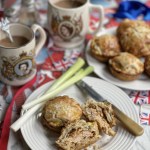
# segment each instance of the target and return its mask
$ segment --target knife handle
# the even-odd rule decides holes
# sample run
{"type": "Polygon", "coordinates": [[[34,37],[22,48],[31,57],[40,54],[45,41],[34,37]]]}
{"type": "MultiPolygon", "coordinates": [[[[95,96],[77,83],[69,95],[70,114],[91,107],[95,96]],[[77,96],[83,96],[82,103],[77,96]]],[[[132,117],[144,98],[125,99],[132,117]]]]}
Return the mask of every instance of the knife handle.
{"type": "Polygon", "coordinates": [[[122,126],[123,124],[125,128],[131,133],[135,136],[139,136],[143,134],[144,133],[144,129],[137,123],[134,121],[121,111],[115,106],[113,104],[113,109],[116,117],[122,124],[122,126]]]}

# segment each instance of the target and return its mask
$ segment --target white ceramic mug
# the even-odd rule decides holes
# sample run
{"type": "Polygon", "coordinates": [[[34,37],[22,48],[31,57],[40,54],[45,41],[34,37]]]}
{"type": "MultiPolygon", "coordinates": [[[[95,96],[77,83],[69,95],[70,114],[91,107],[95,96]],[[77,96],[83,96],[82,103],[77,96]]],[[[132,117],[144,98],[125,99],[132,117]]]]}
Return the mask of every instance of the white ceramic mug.
{"type": "Polygon", "coordinates": [[[49,0],[48,13],[48,28],[54,42],[57,46],[65,48],[71,48],[76,47],[80,45],[84,42],[85,38],[85,35],[88,33],[95,34],[99,31],[101,30],[104,17],[104,11],[102,6],[100,5],[92,5],[90,2],[89,4],[89,0],[77,0],[72,2],[74,2],[78,1],[78,2],[82,3],[81,6],[76,7],[72,8],[68,8],[62,7],[57,5],[58,2],[62,1],[62,2],[67,0],[49,0]],[[99,16],[101,21],[99,23],[98,28],[94,31],[91,30],[90,25],[90,15],[89,11],[92,9],[98,9],[99,11],[99,16]]]}
{"type": "MultiPolygon", "coordinates": [[[[36,69],[35,57],[36,57],[44,44],[46,40],[46,34],[43,28],[40,26],[36,24],[32,25],[32,27],[31,28],[25,25],[17,23],[14,23],[10,24],[10,31],[12,36],[24,37],[29,41],[23,45],[21,45],[18,47],[14,48],[5,46],[1,44],[0,47],[0,80],[6,84],[14,86],[19,86],[24,84],[31,80],[35,75],[37,70],[36,69]],[[37,42],[35,35],[35,34],[38,30],[39,32],[39,39],[37,42]]],[[[7,35],[2,31],[0,31],[0,41],[4,39],[6,39],[7,35]]]]}

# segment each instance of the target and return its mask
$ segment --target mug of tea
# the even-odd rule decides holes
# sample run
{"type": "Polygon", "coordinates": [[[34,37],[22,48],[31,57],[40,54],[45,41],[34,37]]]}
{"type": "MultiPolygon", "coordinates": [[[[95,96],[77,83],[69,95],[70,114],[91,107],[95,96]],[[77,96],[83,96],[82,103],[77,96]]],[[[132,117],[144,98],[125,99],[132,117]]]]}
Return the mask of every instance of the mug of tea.
{"type": "Polygon", "coordinates": [[[10,25],[10,32],[12,36],[13,40],[13,42],[11,42],[7,35],[7,34],[2,31],[0,31],[0,80],[6,84],[14,86],[19,86],[24,84],[31,80],[35,75],[37,70],[36,69],[35,57],[36,57],[44,44],[46,40],[46,34],[43,28],[40,26],[36,24],[32,25],[32,27],[31,28],[25,25],[17,23],[13,23],[11,24],[10,25]],[[35,35],[38,30],[39,32],[39,38],[37,42],[35,35]]]}
{"type": "Polygon", "coordinates": [[[102,6],[100,5],[93,5],[88,1],[90,0],[49,0],[48,7],[48,29],[54,42],[54,44],[60,47],[67,48],[71,48],[76,47],[80,45],[84,42],[85,38],[85,35],[88,33],[95,34],[99,31],[101,30],[104,16],[104,11],[102,6]],[[90,27],[90,13],[88,12],[93,9],[98,9],[100,19],[98,27],[95,31],[92,31],[90,27]]]}

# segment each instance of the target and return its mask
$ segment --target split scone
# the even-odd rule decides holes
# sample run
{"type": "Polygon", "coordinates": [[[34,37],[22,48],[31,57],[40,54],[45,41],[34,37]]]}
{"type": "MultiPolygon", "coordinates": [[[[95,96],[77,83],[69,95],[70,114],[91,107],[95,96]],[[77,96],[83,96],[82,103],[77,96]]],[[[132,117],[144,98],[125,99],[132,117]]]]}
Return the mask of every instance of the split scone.
{"type": "Polygon", "coordinates": [[[112,110],[112,105],[110,103],[102,102],[97,102],[91,99],[89,99],[82,107],[83,113],[85,116],[89,121],[96,121],[98,125],[100,131],[101,131],[108,135],[113,136],[117,133],[111,128],[116,125],[116,119],[114,115],[113,108],[112,110]]]}
{"type": "Polygon", "coordinates": [[[102,35],[98,37],[96,37],[91,40],[90,49],[90,53],[93,57],[102,62],[106,62],[111,58],[118,55],[120,52],[120,47],[117,37],[115,35],[111,35],[105,34],[106,35],[102,35]]]}
{"type": "Polygon", "coordinates": [[[145,72],[150,78],[150,55],[145,58],[144,67],[145,72]]]}
{"type": "Polygon", "coordinates": [[[80,119],[80,118],[82,115],[82,110],[80,106],[74,99],[67,96],[59,96],[57,97],[52,99],[47,102],[44,107],[42,111],[42,123],[48,127],[49,128],[59,132],[65,125],[67,123],[80,119]]]}
{"type": "Polygon", "coordinates": [[[60,136],[56,142],[57,146],[63,149],[64,150],[80,150],[87,147],[88,146],[96,142],[101,136],[100,136],[98,127],[96,122],[87,122],[84,120],[77,120],[77,121],[67,124],[65,128],[64,127],[60,136]]]}
{"type": "Polygon", "coordinates": [[[150,54],[150,24],[149,26],[146,22],[139,20],[134,20],[124,19],[120,24],[117,29],[117,34],[121,48],[123,51],[131,53],[136,56],[139,57],[141,57],[146,56],[150,54]]]}
{"type": "Polygon", "coordinates": [[[121,54],[120,52],[120,55],[113,58],[109,60],[109,67],[110,71],[112,74],[112,75],[121,80],[128,81],[136,80],[143,72],[144,70],[144,64],[140,59],[135,56],[131,54],[126,52],[122,52],[121,54]]]}

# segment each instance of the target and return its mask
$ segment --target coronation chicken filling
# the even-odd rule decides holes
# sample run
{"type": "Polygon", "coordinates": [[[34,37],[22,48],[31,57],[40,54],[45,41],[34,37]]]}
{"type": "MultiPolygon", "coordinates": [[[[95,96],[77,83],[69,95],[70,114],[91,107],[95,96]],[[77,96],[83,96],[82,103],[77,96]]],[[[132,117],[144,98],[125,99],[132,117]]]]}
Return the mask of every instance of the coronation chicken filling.
{"type": "Polygon", "coordinates": [[[77,121],[76,121],[67,125],[63,130],[61,135],[57,141],[56,140],[56,144],[58,144],[58,146],[66,150],[76,150],[81,149],[85,147],[91,143],[91,144],[95,142],[101,137],[99,133],[98,127],[96,122],[87,122],[84,120],[79,120],[77,121]]]}
{"type": "Polygon", "coordinates": [[[116,125],[116,118],[114,117],[114,113],[112,107],[113,106],[109,103],[105,102],[97,102],[91,99],[90,99],[82,106],[83,112],[83,114],[91,121],[96,121],[99,127],[100,131],[105,132],[103,133],[113,136],[117,133],[111,128],[116,125]]]}

